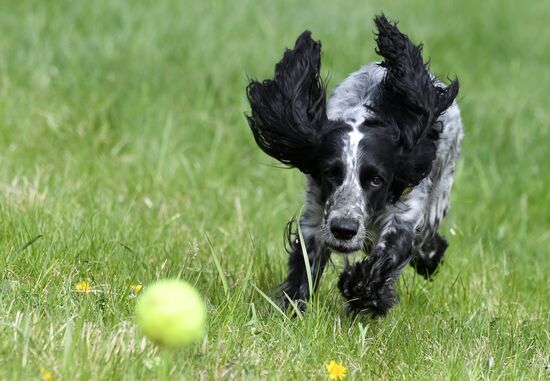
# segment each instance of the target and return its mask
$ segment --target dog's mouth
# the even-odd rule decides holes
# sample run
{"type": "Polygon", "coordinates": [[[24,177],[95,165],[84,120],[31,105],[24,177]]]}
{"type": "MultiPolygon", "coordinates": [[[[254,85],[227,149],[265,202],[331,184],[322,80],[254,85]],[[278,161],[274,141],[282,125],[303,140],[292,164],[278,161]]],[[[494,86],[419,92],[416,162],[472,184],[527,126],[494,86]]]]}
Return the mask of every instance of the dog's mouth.
{"type": "Polygon", "coordinates": [[[359,251],[363,248],[362,247],[359,243],[359,245],[346,242],[338,241],[334,240],[330,240],[330,241],[325,242],[326,246],[333,251],[334,251],[341,254],[349,254],[354,252],[359,251]]]}

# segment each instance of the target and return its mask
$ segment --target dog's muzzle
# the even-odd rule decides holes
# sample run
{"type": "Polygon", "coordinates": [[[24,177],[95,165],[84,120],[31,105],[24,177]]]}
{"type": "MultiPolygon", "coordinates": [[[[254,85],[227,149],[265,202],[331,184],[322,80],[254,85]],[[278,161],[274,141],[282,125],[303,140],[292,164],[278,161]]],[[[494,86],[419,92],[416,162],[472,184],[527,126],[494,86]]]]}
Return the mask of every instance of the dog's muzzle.
{"type": "Polygon", "coordinates": [[[332,250],[342,253],[349,253],[361,250],[362,249],[365,236],[365,229],[360,218],[348,216],[334,216],[333,218],[329,218],[322,230],[323,241],[332,250]]]}

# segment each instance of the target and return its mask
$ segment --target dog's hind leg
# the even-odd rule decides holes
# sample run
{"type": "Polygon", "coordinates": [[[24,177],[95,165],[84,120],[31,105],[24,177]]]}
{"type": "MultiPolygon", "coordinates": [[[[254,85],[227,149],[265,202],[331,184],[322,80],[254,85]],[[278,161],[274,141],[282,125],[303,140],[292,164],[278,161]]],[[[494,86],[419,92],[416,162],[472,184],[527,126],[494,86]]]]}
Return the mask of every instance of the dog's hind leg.
{"type": "Polygon", "coordinates": [[[418,274],[422,275],[424,278],[429,279],[434,274],[442,260],[444,253],[448,246],[448,243],[444,237],[436,233],[433,237],[424,242],[420,246],[413,248],[413,259],[411,262],[412,267],[414,267],[418,274]]]}

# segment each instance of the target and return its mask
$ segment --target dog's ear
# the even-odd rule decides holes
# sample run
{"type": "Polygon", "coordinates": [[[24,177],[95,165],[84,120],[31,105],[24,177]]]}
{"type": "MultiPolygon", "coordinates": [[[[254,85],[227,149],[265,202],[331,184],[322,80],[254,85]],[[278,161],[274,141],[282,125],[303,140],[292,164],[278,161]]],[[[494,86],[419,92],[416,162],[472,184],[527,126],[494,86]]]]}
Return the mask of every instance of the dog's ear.
{"type": "Polygon", "coordinates": [[[457,80],[452,81],[448,86],[444,87],[429,73],[428,64],[424,63],[422,56],[422,45],[416,45],[411,42],[408,37],[399,31],[396,24],[389,22],[383,14],[374,19],[378,32],[376,39],[378,47],[376,51],[383,59],[381,66],[386,67],[386,73],[382,83],[382,88],[375,106],[384,113],[394,118],[399,126],[401,135],[400,140],[405,151],[411,151],[424,138],[438,139],[440,130],[436,123],[439,117],[453,102],[458,93],[459,85],[457,80]]]}
{"type": "Polygon", "coordinates": [[[251,115],[247,115],[248,122],[257,144],[264,152],[287,165],[296,167],[305,173],[310,173],[315,163],[315,159],[321,125],[326,119],[326,101],[325,88],[320,77],[320,56],[321,46],[320,42],[312,40],[310,31],[305,31],[298,37],[294,49],[286,50],[280,62],[276,64],[274,78],[262,81],[251,80],[247,88],[247,96],[252,110],[251,115]]]}
{"type": "Polygon", "coordinates": [[[390,23],[384,15],[375,17],[375,22],[378,32],[376,39],[378,47],[376,51],[383,59],[381,64],[386,70],[381,89],[374,106],[381,113],[395,121],[399,136],[400,152],[396,158],[396,167],[392,192],[395,196],[399,197],[405,188],[416,185],[429,174],[436,155],[436,142],[439,138],[442,125],[436,121],[451,105],[458,94],[459,86],[458,81],[454,80],[446,87],[438,83],[436,78],[430,75],[428,68],[428,64],[424,63],[422,56],[422,45],[414,45],[407,36],[400,32],[395,23],[390,23]]]}

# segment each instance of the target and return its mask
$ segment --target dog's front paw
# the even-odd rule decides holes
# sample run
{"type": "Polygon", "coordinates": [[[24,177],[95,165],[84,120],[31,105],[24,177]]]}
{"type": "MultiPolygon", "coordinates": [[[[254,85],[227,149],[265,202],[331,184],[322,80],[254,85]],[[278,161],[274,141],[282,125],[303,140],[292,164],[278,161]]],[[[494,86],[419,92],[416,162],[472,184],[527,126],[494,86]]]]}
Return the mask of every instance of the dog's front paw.
{"type": "Polygon", "coordinates": [[[392,285],[393,283],[392,278],[376,276],[372,270],[373,266],[373,262],[368,259],[346,267],[341,275],[338,283],[338,287],[342,294],[347,300],[347,311],[352,314],[364,313],[374,317],[384,316],[397,302],[398,298],[392,285]]]}
{"type": "Polygon", "coordinates": [[[306,301],[306,297],[302,291],[300,287],[292,287],[287,284],[282,284],[279,289],[278,295],[276,301],[277,305],[284,311],[288,311],[289,309],[294,311],[298,310],[301,314],[305,313],[307,305],[306,301]]]}
{"type": "Polygon", "coordinates": [[[305,301],[301,299],[290,299],[285,295],[284,295],[280,297],[279,302],[278,304],[282,311],[288,311],[290,310],[294,312],[298,312],[302,314],[306,312],[307,305],[306,301],[305,301]]]}

